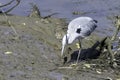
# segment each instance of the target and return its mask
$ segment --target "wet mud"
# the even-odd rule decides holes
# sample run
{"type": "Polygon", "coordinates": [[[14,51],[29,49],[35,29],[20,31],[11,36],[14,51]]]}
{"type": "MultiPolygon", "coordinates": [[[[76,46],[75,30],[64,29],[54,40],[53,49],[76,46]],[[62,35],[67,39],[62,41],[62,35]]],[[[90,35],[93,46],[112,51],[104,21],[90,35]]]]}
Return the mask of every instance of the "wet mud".
{"type": "MultiPolygon", "coordinates": [[[[61,40],[63,35],[64,35],[67,28],[65,21],[62,19],[53,18],[43,19],[30,17],[14,16],[8,16],[8,20],[9,20],[12,26],[13,27],[9,26],[9,25],[6,19],[3,15],[0,15],[0,80],[119,80],[120,78],[120,69],[118,68],[114,69],[110,67],[108,59],[102,58],[91,59],[87,59],[80,61],[79,62],[77,66],[69,66],[75,62],[76,61],[72,61],[74,58],[71,58],[71,61],[65,64],[62,63],[60,55],[61,47],[61,40]]],[[[92,44],[96,42],[98,38],[97,39],[94,32],[89,38],[94,40],[86,41],[88,40],[83,41],[83,46],[85,50],[91,47],[92,44]]],[[[72,50],[76,50],[78,49],[74,46],[76,45],[72,45],[72,50]]]]}

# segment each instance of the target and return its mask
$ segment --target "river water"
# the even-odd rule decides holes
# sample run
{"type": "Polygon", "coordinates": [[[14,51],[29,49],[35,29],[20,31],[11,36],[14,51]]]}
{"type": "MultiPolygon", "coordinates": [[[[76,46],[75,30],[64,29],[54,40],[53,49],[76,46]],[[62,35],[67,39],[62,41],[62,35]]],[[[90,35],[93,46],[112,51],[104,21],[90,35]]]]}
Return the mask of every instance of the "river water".
{"type": "MultiPolygon", "coordinates": [[[[82,16],[88,16],[93,18],[97,20],[98,22],[98,26],[96,30],[96,33],[97,31],[99,35],[104,35],[104,36],[108,35],[112,35],[114,30],[115,30],[115,28],[113,24],[113,21],[107,17],[111,17],[115,15],[119,15],[120,13],[120,0],[21,0],[21,3],[12,11],[10,12],[13,14],[22,16],[26,16],[31,12],[31,8],[32,8],[30,4],[31,3],[32,3],[36,4],[39,8],[42,16],[44,16],[54,13],[59,13],[55,15],[52,16],[55,17],[66,18],[68,22],[77,17],[82,16]],[[73,14],[74,12],[78,12],[78,14],[73,14]]],[[[2,4],[6,3],[11,0],[0,0],[0,4],[1,2],[2,4]]],[[[3,8],[3,10],[5,10],[12,6],[10,4],[10,6],[3,8]]],[[[12,3],[15,4],[15,3],[16,2],[12,3]]]]}

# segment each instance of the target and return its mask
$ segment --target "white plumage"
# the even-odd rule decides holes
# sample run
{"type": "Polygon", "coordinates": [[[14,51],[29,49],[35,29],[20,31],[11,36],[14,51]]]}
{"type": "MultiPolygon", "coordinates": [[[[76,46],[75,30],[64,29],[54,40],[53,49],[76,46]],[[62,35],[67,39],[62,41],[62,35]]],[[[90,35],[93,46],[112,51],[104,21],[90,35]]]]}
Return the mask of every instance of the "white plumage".
{"type": "Polygon", "coordinates": [[[79,41],[83,38],[88,36],[94,31],[97,26],[97,21],[89,17],[79,17],[74,19],[69,23],[67,33],[68,34],[64,35],[62,42],[62,47],[61,56],[63,56],[64,50],[65,45],[67,44],[71,44],[74,40],[78,39],[79,41]]]}

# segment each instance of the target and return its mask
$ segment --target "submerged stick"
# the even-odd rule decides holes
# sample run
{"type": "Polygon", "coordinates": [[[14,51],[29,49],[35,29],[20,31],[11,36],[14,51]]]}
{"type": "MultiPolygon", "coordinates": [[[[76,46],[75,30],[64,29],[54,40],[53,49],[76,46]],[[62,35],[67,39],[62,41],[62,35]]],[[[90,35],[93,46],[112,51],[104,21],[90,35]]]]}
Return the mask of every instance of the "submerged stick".
{"type": "Polygon", "coordinates": [[[13,6],[13,7],[6,11],[5,12],[6,14],[13,10],[13,9],[19,5],[20,1],[21,0],[16,0],[17,2],[17,4],[13,6]]]}
{"type": "MultiPolygon", "coordinates": [[[[16,0],[17,4],[16,2],[16,5],[15,5],[6,11],[2,12],[4,11],[0,12],[4,14],[5,13],[6,14],[13,10],[13,9],[19,5],[20,1],[21,0],[16,0]]],[[[16,1],[14,0],[11,1],[3,5],[0,5],[0,8],[10,5],[13,1],[16,1]]]]}
{"type": "Polygon", "coordinates": [[[0,9],[2,7],[4,7],[11,4],[13,1],[16,1],[14,0],[11,1],[3,5],[0,5],[0,9]]]}

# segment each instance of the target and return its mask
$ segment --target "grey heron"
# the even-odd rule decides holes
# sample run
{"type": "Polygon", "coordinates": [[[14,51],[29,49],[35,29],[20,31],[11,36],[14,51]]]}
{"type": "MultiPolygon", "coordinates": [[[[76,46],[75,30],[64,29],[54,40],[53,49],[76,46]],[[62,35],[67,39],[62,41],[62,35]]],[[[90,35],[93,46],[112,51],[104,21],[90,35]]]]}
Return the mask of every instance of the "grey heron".
{"type": "Polygon", "coordinates": [[[72,44],[74,40],[75,41],[77,39],[78,39],[80,48],[79,51],[77,58],[76,64],[77,62],[78,64],[78,62],[80,55],[82,47],[81,44],[81,40],[86,37],[90,35],[95,29],[97,26],[97,21],[89,17],[80,17],[73,19],[68,25],[68,27],[67,34],[64,35],[62,41],[62,45],[61,56],[63,56],[64,52],[65,45],[72,44]]]}

